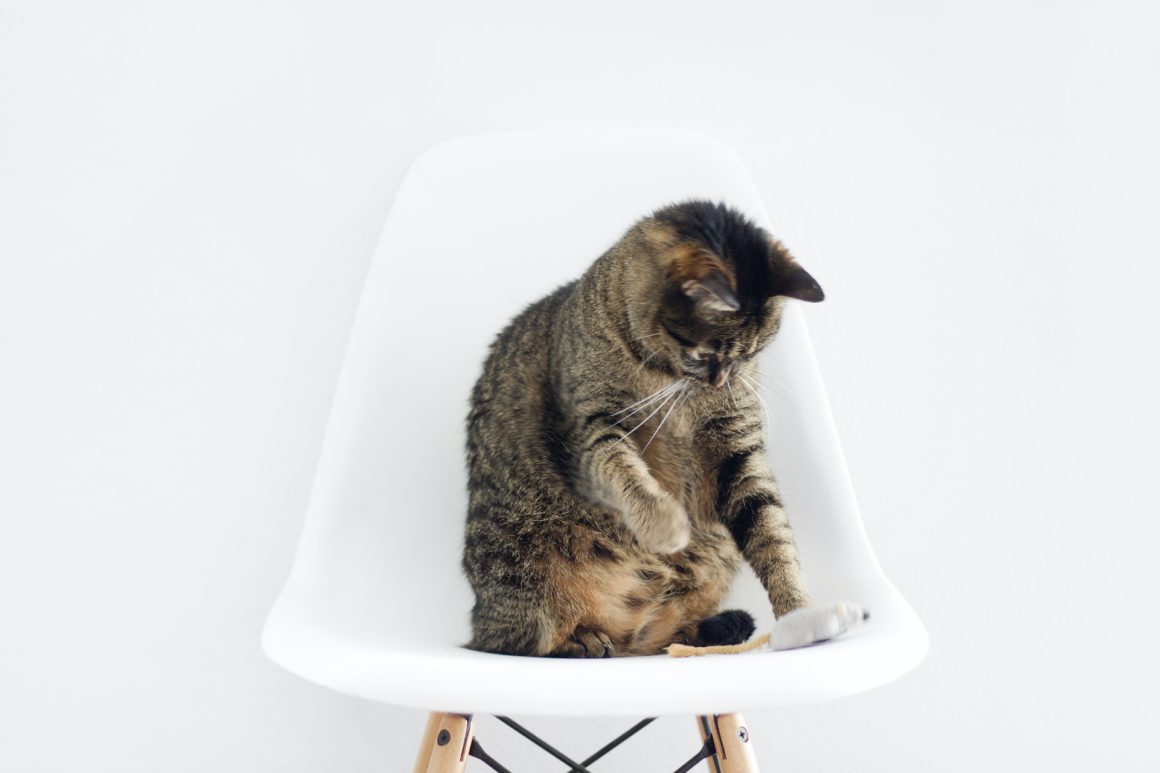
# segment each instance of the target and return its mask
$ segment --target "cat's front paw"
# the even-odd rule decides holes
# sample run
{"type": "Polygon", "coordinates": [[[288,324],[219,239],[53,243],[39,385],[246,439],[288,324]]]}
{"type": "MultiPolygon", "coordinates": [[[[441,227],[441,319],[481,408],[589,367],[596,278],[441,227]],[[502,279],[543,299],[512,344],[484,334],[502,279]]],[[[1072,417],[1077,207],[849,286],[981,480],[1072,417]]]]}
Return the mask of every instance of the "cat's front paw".
{"type": "Polygon", "coordinates": [[[639,544],[648,551],[663,554],[671,554],[684,549],[688,545],[691,534],[690,520],[683,506],[673,497],[663,493],[634,503],[630,510],[628,524],[639,544]]]}
{"type": "Polygon", "coordinates": [[[770,598],[774,613],[776,618],[780,618],[786,614],[795,610],[810,606],[812,602],[809,594],[802,590],[795,590],[797,589],[773,594],[772,593],[770,598]]]}

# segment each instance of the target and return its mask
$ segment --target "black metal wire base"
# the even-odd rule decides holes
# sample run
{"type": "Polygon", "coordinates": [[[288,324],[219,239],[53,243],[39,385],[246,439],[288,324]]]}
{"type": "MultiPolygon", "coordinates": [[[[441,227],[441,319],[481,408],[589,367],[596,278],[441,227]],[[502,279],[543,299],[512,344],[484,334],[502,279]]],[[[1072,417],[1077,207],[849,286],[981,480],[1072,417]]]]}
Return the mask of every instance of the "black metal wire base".
{"type": "MultiPolygon", "coordinates": [[[[565,764],[570,766],[567,773],[593,773],[586,767],[598,760],[655,720],[655,717],[642,720],[581,762],[576,762],[510,718],[502,716],[496,716],[499,720],[533,743],[565,764]]],[[[480,760],[499,773],[513,773],[503,766],[487,754],[477,740],[473,738],[468,754],[480,760]]],[[[697,763],[714,755],[715,751],[713,741],[710,736],[699,751],[689,760],[673,773],[688,773],[697,763]]]]}

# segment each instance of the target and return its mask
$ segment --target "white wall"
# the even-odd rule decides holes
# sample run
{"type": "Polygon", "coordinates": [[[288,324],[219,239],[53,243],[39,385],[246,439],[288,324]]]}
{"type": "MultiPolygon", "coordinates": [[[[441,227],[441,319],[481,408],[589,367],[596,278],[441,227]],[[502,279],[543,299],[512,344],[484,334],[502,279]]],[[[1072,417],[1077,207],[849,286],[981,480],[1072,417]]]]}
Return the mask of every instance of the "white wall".
{"type": "MultiPolygon", "coordinates": [[[[382,220],[409,159],[436,140],[471,131],[558,125],[675,126],[704,131],[731,143],[749,163],[781,236],[822,281],[830,298],[808,314],[869,531],[884,566],[930,627],[931,657],[904,681],[850,700],[749,717],[764,765],[798,771],[1154,770],[1157,764],[1156,543],[1158,538],[1157,263],[1157,14],[1143,3],[652,3],[390,5],[384,2],[6,3],[0,4],[0,769],[16,771],[394,771],[408,769],[421,714],[352,700],[302,682],[266,662],[257,645],[263,618],[289,568],[353,306],[382,220]]],[[[670,770],[696,746],[690,720],[662,719],[607,762],[606,770],[670,770]]],[[[579,756],[618,732],[625,722],[530,720],[579,756]]],[[[484,745],[518,771],[557,769],[492,720],[482,721],[484,745]]]]}

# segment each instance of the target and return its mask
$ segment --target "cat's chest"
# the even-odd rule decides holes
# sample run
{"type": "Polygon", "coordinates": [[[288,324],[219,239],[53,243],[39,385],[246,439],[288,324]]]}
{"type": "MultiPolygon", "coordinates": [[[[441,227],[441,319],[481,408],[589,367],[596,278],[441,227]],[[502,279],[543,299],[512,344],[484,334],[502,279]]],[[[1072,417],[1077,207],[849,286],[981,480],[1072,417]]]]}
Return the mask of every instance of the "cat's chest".
{"type": "Polygon", "coordinates": [[[640,451],[641,456],[648,466],[652,475],[664,489],[683,502],[691,509],[703,499],[701,495],[711,483],[711,471],[707,469],[696,447],[691,416],[671,417],[655,436],[646,435],[640,451]]]}

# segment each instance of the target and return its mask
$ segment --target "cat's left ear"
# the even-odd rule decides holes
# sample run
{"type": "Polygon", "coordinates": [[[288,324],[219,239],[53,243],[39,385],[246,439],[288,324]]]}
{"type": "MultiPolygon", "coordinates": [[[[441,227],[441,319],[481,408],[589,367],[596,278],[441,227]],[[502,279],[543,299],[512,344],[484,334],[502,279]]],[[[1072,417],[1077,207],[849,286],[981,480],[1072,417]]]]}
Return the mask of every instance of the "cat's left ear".
{"type": "Polygon", "coordinates": [[[718,270],[710,270],[706,275],[698,279],[690,279],[683,282],[681,288],[685,295],[697,303],[717,311],[726,312],[737,311],[741,306],[729,284],[727,277],[718,270]]]}
{"type": "Polygon", "coordinates": [[[707,249],[685,245],[669,252],[668,272],[678,285],[683,294],[699,308],[723,312],[736,312],[740,307],[728,270],[720,259],[707,249]]]}
{"type": "Polygon", "coordinates": [[[820,302],[825,298],[824,293],[820,285],[806,270],[796,263],[788,263],[774,284],[773,295],[793,298],[808,302],[820,302]]]}

